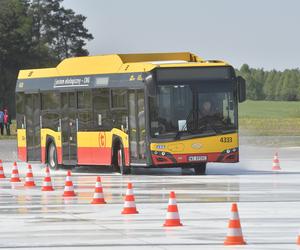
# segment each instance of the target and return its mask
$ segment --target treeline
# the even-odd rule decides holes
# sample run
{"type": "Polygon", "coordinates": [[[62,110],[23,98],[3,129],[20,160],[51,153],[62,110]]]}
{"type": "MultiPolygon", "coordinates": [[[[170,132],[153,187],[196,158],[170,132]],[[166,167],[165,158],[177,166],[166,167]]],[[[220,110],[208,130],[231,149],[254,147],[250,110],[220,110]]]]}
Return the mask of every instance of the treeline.
{"type": "Polygon", "coordinates": [[[295,69],[280,71],[273,70],[269,71],[266,71],[262,69],[255,69],[251,68],[246,64],[245,64],[237,71],[237,75],[241,75],[246,79],[247,89],[247,98],[253,100],[267,100],[290,101],[300,101],[300,69],[295,69]]]}
{"type": "Polygon", "coordinates": [[[81,56],[88,55],[88,51],[85,49],[86,41],[93,39],[93,37],[84,26],[85,16],[79,14],[75,14],[73,10],[64,8],[61,4],[63,0],[0,0],[0,109],[7,107],[14,115],[14,106],[15,100],[14,95],[17,76],[19,70],[22,69],[46,67],[53,67],[60,61],[65,58],[73,56],[81,56]]]}

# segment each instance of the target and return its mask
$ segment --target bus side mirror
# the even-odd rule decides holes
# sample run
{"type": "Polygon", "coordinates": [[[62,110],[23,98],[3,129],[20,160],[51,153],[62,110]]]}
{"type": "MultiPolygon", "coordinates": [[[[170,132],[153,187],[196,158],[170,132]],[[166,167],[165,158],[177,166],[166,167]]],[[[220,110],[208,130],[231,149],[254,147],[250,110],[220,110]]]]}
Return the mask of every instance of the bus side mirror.
{"type": "Polygon", "coordinates": [[[240,76],[238,76],[237,79],[237,83],[238,95],[238,99],[240,103],[245,101],[246,99],[246,82],[244,78],[240,76]]]}
{"type": "Polygon", "coordinates": [[[145,78],[145,82],[148,90],[148,95],[151,97],[155,97],[156,95],[156,86],[155,82],[153,78],[153,75],[149,75],[145,78]]]}

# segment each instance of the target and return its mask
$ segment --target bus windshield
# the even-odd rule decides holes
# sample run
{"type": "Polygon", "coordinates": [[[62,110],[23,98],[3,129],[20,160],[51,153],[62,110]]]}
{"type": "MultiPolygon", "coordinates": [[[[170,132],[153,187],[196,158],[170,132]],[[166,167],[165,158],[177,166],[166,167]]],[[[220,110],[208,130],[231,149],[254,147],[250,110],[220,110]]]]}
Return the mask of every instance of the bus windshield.
{"type": "Polygon", "coordinates": [[[158,85],[155,97],[149,97],[151,138],[172,138],[177,139],[192,135],[201,136],[205,136],[235,132],[237,128],[237,102],[235,96],[234,86],[232,81],[225,81],[211,82],[204,82],[185,84],[168,84],[158,85]]]}

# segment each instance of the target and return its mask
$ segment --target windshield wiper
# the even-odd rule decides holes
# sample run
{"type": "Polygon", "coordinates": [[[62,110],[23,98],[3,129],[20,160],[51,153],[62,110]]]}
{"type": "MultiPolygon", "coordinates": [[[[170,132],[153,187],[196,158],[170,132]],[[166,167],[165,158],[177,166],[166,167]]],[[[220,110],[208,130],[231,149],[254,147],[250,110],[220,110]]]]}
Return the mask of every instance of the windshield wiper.
{"type": "Polygon", "coordinates": [[[191,109],[188,114],[187,118],[185,119],[185,123],[183,127],[182,127],[180,131],[179,129],[174,138],[174,139],[178,139],[180,134],[183,132],[189,132],[187,128],[187,126],[189,122],[190,118],[194,111],[195,110],[191,109]]]}

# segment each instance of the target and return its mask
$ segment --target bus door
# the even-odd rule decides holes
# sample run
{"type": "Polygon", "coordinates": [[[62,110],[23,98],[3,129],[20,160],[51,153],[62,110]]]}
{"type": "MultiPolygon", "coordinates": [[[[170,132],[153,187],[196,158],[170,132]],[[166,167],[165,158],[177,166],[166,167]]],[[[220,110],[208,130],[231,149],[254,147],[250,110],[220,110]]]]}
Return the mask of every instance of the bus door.
{"type": "Polygon", "coordinates": [[[69,92],[67,93],[61,93],[61,102],[62,106],[61,115],[61,127],[62,149],[62,156],[63,164],[68,165],[77,165],[77,132],[78,128],[77,111],[76,92],[69,92]]]}
{"type": "Polygon", "coordinates": [[[145,119],[144,90],[129,90],[129,142],[131,165],[144,165],[145,163],[146,156],[145,133],[146,133],[145,128],[145,119]]]}
{"type": "Polygon", "coordinates": [[[39,94],[27,94],[26,97],[25,110],[26,124],[27,156],[27,160],[30,161],[40,161],[41,159],[41,151],[40,130],[40,99],[39,94]]]}

